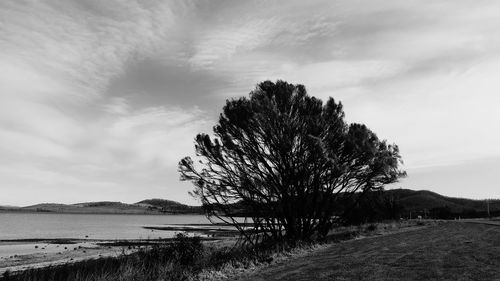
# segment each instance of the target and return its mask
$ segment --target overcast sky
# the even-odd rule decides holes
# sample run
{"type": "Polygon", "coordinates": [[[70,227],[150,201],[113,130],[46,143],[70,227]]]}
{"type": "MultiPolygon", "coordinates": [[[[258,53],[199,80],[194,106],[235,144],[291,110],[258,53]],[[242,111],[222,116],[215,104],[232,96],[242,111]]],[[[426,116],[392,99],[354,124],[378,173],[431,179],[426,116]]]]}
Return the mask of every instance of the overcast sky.
{"type": "Polygon", "coordinates": [[[365,123],[382,138],[399,145],[409,177],[395,187],[431,190],[445,195],[478,198],[500,198],[500,190],[497,175],[500,170],[500,16],[500,1],[372,1],[213,1],[132,1],[91,0],[39,1],[1,0],[0,6],[0,205],[25,205],[42,202],[71,203],[102,200],[134,202],[147,198],[165,198],[187,203],[197,203],[187,194],[192,184],[179,182],[177,163],[184,156],[194,154],[193,139],[198,132],[210,132],[226,98],[247,95],[259,81],[281,79],[305,85],[310,95],[325,99],[330,96],[344,103],[348,121],[365,123]]]}

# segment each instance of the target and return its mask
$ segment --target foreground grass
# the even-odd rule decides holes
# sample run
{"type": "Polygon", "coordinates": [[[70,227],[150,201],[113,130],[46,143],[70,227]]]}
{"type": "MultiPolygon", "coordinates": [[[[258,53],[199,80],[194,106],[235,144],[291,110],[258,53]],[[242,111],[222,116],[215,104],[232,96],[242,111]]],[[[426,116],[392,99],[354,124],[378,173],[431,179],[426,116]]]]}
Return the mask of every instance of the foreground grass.
{"type": "MultiPolygon", "coordinates": [[[[0,280],[5,281],[15,281],[22,280],[33,281],[44,280],[63,281],[70,280],[74,281],[141,280],[147,281],[160,280],[232,280],[247,272],[252,272],[257,268],[261,268],[271,263],[276,263],[294,257],[305,255],[313,251],[327,247],[328,244],[300,244],[294,248],[280,247],[271,247],[255,249],[236,247],[229,248],[205,246],[199,238],[189,238],[180,234],[172,243],[151,247],[132,254],[86,261],[45,268],[33,269],[15,274],[6,273],[0,280]]],[[[329,236],[330,242],[350,239],[364,235],[372,235],[380,232],[397,230],[402,227],[407,227],[413,225],[406,223],[371,224],[364,226],[339,228],[329,236]]]]}
{"type": "Polygon", "coordinates": [[[383,236],[375,236],[364,239],[357,239],[330,245],[325,248],[311,253],[303,257],[290,259],[285,262],[272,265],[234,280],[270,281],[279,280],[397,280],[408,281],[447,280],[478,280],[482,281],[493,280],[500,280],[500,226],[473,223],[445,222],[433,226],[406,232],[401,232],[383,236]]]}

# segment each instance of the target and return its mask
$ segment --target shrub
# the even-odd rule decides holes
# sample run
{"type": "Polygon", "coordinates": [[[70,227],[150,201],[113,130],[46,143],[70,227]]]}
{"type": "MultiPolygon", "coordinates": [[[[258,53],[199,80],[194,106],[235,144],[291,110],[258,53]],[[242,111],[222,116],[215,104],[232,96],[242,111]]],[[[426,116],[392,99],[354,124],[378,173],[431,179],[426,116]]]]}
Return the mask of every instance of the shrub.
{"type": "Polygon", "coordinates": [[[193,265],[200,256],[204,253],[204,248],[200,237],[189,237],[184,234],[180,233],[177,234],[173,244],[171,246],[172,253],[176,261],[182,265],[193,265]]]}
{"type": "Polygon", "coordinates": [[[373,231],[377,230],[377,225],[372,223],[373,224],[369,224],[366,228],[367,231],[373,231]]]}

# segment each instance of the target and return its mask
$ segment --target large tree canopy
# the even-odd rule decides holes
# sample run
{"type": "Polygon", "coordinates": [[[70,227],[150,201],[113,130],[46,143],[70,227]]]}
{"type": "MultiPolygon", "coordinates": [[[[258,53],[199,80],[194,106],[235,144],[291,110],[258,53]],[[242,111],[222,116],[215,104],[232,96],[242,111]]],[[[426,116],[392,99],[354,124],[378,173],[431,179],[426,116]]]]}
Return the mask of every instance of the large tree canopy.
{"type": "Polygon", "coordinates": [[[214,128],[214,137],[204,134],[197,135],[195,140],[196,164],[189,156],[179,162],[180,179],[192,181],[196,187],[193,193],[202,203],[210,216],[214,215],[229,220],[251,239],[307,239],[324,236],[335,222],[343,216],[338,203],[357,193],[380,189],[385,184],[394,182],[404,173],[398,168],[401,160],[397,145],[387,145],[363,124],[346,124],[342,104],[329,97],[325,104],[319,99],[307,95],[304,85],[295,85],[282,81],[266,81],[259,84],[249,96],[227,101],[218,123],[214,128]],[[234,214],[238,206],[243,206],[253,225],[252,229],[246,228],[234,214]]]}

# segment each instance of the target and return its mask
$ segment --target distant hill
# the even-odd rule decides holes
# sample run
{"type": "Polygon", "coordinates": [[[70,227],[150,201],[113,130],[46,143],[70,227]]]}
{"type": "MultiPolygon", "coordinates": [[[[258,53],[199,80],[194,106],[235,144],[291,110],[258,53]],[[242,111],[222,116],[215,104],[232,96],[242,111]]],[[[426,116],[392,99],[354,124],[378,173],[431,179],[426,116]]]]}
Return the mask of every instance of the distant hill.
{"type": "Polygon", "coordinates": [[[43,203],[24,207],[0,206],[0,211],[23,212],[44,212],[63,213],[96,214],[192,214],[202,213],[201,207],[197,206],[189,206],[174,201],[158,199],[150,199],[148,200],[144,200],[134,204],[130,204],[119,202],[106,201],[98,202],[90,202],[71,204],[43,203]]]}
{"type": "MultiPolygon", "coordinates": [[[[433,209],[446,207],[449,208],[452,213],[468,213],[472,212],[483,213],[487,211],[487,205],[485,200],[479,200],[460,198],[449,197],[441,195],[437,193],[425,190],[420,190],[418,191],[406,189],[392,189],[385,191],[385,194],[394,196],[404,208],[404,210],[417,212],[426,210],[428,211],[433,209]]],[[[490,200],[489,203],[490,213],[496,212],[500,212],[500,200],[490,200]]]]}
{"type": "Polygon", "coordinates": [[[117,214],[138,214],[157,213],[161,213],[157,210],[152,210],[139,206],[133,204],[129,204],[118,202],[109,202],[105,201],[103,202],[91,202],[72,204],[59,204],[47,203],[34,205],[21,208],[23,210],[29,211],[44,212],[71,213],[94,213],[117,214]]]}
{"type": "MultiPolygon", "coordinates": [[[[23,212],[48,212],[63,213],[114,214],[202,214],[203,210],[201,206],[190,206],[169,200],[161,199],[146,199],[133,204],[128,204],[120,202],[103,201],[101,202],[89,202],[73,204],[67,204],[45,203],[24,207],[0,206],[0,211],[23,212]]],[[[437,193],[425,190],[392,189],[384,191],[384,197],[388,196],[394,198],[401,208],[400,210],[401,216],[406,217],[411,212],[415,215],[421,214],[446,211],[449,215],[466,217],[485,216],[487,208],[486,200],[477,200],[444,196],[437,193]]],[[[489,205],[491,214],[500,216],[500,200],[490,200],[489,205]]],[[[242,204],[238,203],[231,207],[236,211],[233,213],[242,215],[248,213],[242,204]]]]}
{"type": "Polygon", "coordinates": [[[135,203],[135,205],[156,209],[163,211],[174,213],[203,213],[203,210],[201,206],[190,206],[174,201],[162,199],[148,199],[135,203]]]}
{"type": "Polygon", "coordinates": [[[19,207],[15,206],[6,205],[2,205],[1,207],[0,205],[0,212],[3,211],[12,211],[20,209],[19,207]]]}

